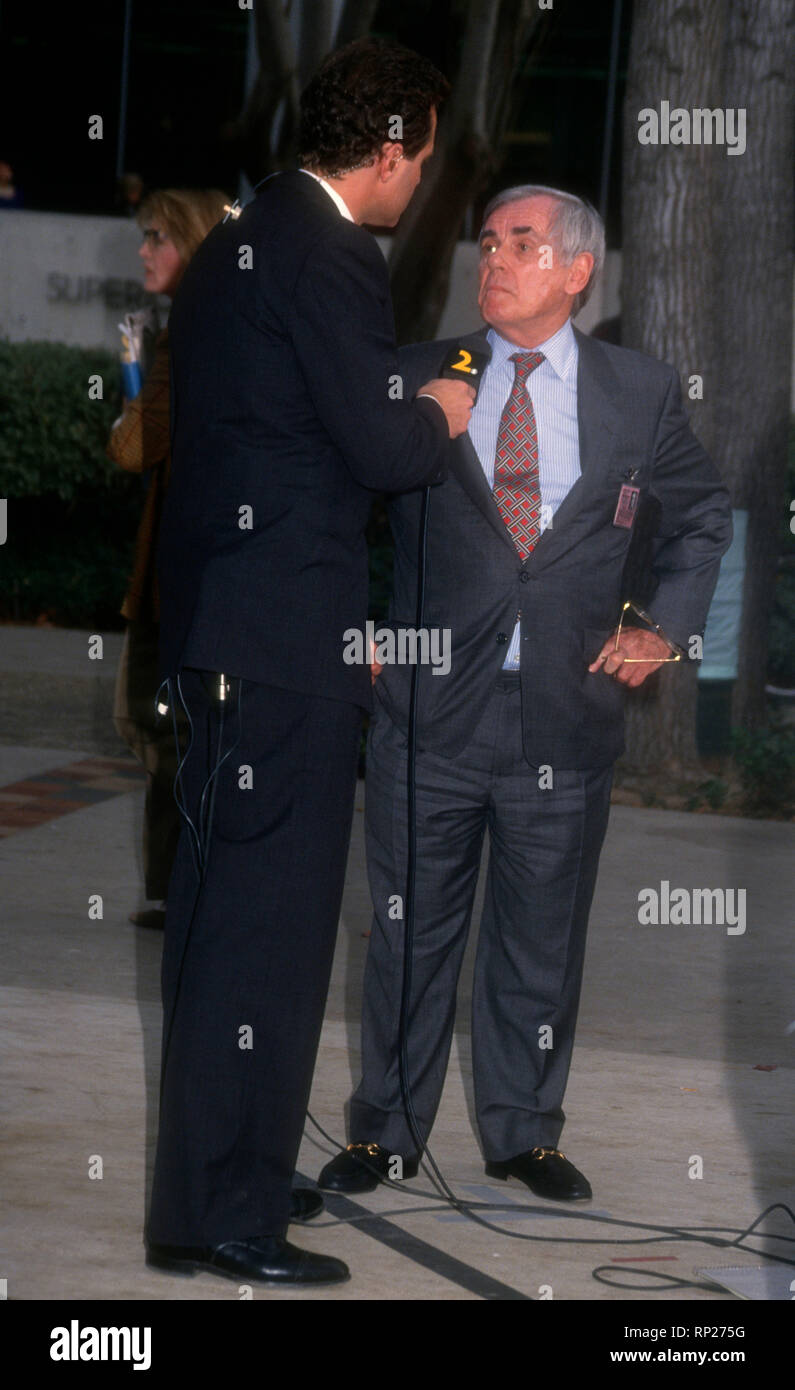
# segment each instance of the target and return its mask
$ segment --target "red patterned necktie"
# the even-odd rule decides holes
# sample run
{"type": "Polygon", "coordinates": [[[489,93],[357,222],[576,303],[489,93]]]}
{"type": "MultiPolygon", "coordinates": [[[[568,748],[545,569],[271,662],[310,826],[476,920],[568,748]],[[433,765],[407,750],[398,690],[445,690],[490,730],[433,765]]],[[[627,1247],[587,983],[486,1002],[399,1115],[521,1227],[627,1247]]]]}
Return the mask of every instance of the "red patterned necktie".
{"type": "Polygon", "coordinates": [[[534,410],[525,386],[525,379],[544,359],[544,354],[537,351],[513,354],[510,360],[515,364],[514,383],[499,424],[495,461],[493,495],[522,560],[530,554],[540,535],[541,500],[538,464],[538,442],[534,410]]]}

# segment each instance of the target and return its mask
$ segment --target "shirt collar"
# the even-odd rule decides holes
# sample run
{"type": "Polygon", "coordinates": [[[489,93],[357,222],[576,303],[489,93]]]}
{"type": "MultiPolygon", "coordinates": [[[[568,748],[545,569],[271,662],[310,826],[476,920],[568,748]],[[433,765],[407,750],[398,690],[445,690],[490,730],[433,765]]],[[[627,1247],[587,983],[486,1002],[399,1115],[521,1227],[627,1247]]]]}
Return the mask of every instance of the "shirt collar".
{"type": "MultiPolygon", "coordinates": [[[[556,333],[533,349],[542,352],[560,380],[568,380],[576,370],[578,351],[571,320],[567,320],[556,333]]],[[[489,328],[487,337],[492,349],[492,366],[502,366],[515,352],[526,352],[530,349],[520,347],[498,333],[494,328],[489,328]]]]}
{"type": "Polygon", "coordinates": [[[321,176],[307,169],[302,169],[299,171],[306,174],[314,179],[321,185],[337,207],[343,217],[352,222],[354,219],[346,203],[339,193],[321,176]]]}

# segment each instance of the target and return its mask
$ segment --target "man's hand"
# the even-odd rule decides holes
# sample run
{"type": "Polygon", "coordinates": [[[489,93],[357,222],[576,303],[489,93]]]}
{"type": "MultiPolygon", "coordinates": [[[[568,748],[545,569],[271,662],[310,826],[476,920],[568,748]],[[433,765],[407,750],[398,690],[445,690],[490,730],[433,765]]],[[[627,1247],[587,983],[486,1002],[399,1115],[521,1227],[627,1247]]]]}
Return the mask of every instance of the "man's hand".
{"type": "Polygon", "coordinates": [[[476,395],[475,389],[466,382],[443,379],[434,379],[419,389],[418,395],[431,395],[439,402],[446,416],[450,438],[455,439],[466,431],[476,395]]]}
{"type": "Polygon", "coordinates": [[[630,688],[637,688],[655,671],[659,669],[661,662],[672,655],[670,647],[657,633],[644,629],[623,626],[619,648],[615,651],[616,631],[608,638],[598,656],[588,669],[592,673],[602,670],[630,688]],[[632,658],[645,664],[624,664],[626,658],[632,658]]]}

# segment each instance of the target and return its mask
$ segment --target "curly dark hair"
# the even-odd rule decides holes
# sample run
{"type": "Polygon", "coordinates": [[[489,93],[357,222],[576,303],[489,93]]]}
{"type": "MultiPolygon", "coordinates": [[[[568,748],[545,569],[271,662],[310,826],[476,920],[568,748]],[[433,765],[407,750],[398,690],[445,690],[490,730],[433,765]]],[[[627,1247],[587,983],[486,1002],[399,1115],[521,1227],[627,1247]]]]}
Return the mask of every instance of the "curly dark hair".
{"type": "Polygon", "coordinates": [[[390,39],[368,37],[353,41],[328,57],[301,95],[300,151],[302,165],[334,177],[370,163],[390,136],[390,119],[397,115],[402,121],[402,142],[405,158],[414,158],[427,143],[430,133],[432,107],[438,110],[450,91],[448,80],[425,58],[390,39]]]}

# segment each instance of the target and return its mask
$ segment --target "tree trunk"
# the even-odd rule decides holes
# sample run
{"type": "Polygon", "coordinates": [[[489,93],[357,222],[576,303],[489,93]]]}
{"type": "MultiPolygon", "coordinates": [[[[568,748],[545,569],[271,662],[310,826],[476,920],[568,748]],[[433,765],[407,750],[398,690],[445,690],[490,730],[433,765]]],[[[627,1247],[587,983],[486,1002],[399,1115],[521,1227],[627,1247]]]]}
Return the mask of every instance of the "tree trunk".
{"type": "MultiPolygon", "coordinates": [[[[688,110],[720,105],[722,0],[703,0],[696,6],[682,6],[679,0],[637,0],[631,41],[625,112],[623,227],[622,344],[673,363],[684,378],[685,400],[690,376],[703,377],[703,400],[693,400],[691,422],[702,443],[712,453],[715,441],[715,413],[719,389],[715,317],[716,266],[713,226],[716,187],[727,161],[724,147],[689,144],[640,144],[638,113],[647,108],[659,110],[662,99],[688,110]]],[[[697,670],[689,665],[663,668],[639,694],[630,694],[627,701],[627,764],[644,768],[667,767],[672,773],[698,765],[695,739],[697,670]]]]}
{"type": "Polygon", "coordinates": [[[298,75],[300,89],[303,90],[322,62],[334,47],[333,0],[311,0],[310,4],[304,0],[300,13],[300,29],[298,75]]]}
{"type": "Polygon", "coordinates": [[[341,47],[354,40],[368,33],[377,8],[378,0],[345,0],[337,31],[336,46],[341,47]]]}
{"type": "MultiPolygon", "coordinates": [[[[531,37],[544,20],[545,14],[517,0],[475,0],[468,6],[459,67],[451,77],[452,94],[441,124],[438,150],[424,182],[401,221],[390,255],[390,274],[399,344],[434,338],[447,297],[451,264],[466,212],[493,174],[518,70],[531,37]]],[[[473,327],[477,322],[477,307],[472,303],[473,327]]]]}
{"type": "Polygon", "coordinates": [[[235,134],[239,143],[241,164],[248,179],[253,186],[269,173],[291,159],[297,131],[299,90],[296,54],[282,0],[259,0],[254,9],[259,71],[247,103],[236,124],[235,134]],[[277,113],[284,102],[278,144],[274,151],[274,129],[277,113]]]}
{"type": "Polygon", "coordinates": [[[764,720],[766,665],[770,617],[776,582],[776,545],[785,489],[791,382],[792,323],[793,129],[795,98],[792,75],[795,64],[795,15],[792,0],[744,0],[744,4],[728,6],[725,54],[725,100],[731,107],[747,109],[746,153],[727,158],[723,181],[723,212],[717,223],[721,287],[716,309],[722,355],[717,456],[735,507],[749,510],[738,679],[734,691],[733,724],[754,726],[764,720]]]}

